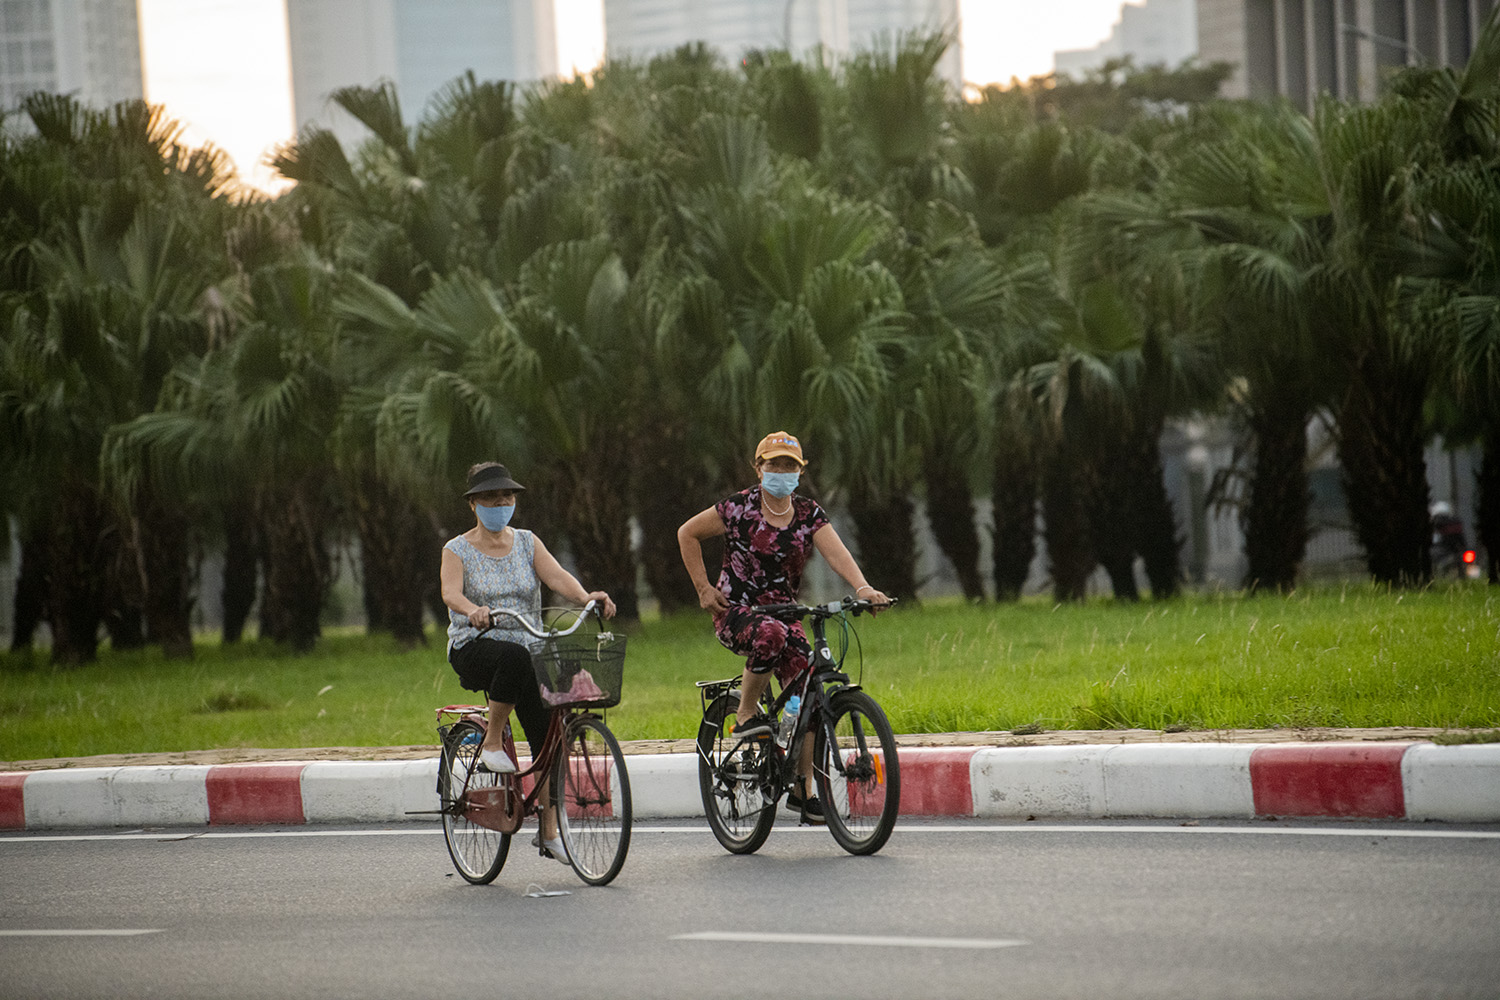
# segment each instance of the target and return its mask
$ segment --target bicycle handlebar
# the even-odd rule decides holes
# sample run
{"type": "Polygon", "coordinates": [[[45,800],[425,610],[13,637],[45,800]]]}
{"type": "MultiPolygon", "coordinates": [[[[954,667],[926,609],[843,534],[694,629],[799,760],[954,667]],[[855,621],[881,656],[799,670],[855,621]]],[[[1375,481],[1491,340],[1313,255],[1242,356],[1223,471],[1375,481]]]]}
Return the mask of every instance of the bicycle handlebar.
{"type": "Polygon", "coordinates": [[[878,603],[845,595],[841,600],[818,605],[804,605],[796,602],[764,605],[753,607],[754,611],[780,618],[799,619],[804,617],[825,618],[835,617],[847,612],[857,615],[868,612],[873,614],[876,610],[889,608],[897,604],[897,598],[892,598],[886,603],[878,603]]]}
{"type": "Polygon", "coordinates": [[[595,609],[598,602],[590,599],[577,613],[577,617],[571,627],[565,630],[540,628],[533,625],[520,614],[506,609],[492,607],[488,609],[491,620],[490,625],[479,631],[479,635],[496,627],[495,616],[501,614],[509,616],[519,622],[524,629],[535,637],[541,639],[557,638],[569,635],[578,630],[589,613],[595,609]]]}

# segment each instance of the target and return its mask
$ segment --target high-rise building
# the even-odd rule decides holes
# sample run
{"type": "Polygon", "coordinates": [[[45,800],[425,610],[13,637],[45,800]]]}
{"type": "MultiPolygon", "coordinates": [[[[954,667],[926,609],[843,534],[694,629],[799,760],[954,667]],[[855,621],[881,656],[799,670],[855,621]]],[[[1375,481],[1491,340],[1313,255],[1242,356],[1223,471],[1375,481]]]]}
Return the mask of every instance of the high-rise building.
{"type": "Polygon", "coordinates": [[[1322,92],[1350,100],[1373,100],[1384,75],[1396,67],[1419,64],[1457,66],[1466,64],[1480,29],[1498,0],[1198,0],[1199,56],[1203,62],[1224,61],[1236,65],[1222,92],[1225,97],[1285,97],[1307,111],[1322,92]]]}
{"type": "Polygon", "coordinates": [[[1196,0],[1146,0],[1122,4],[1120,19],[1109,36],[1093,48],[1055,52],[1055,68],[1058,73],[1078,77],[1112,59],[1130,57],[1136,66],[1159,64],[1175,67],[1197,53],[1198,43],[1196,0]]]}
{"type": "Polygon", "coordinates": [[[36,91],[71,94],[90,106],[104,107],[122,100],[142,98],[144,91],[136,0],[0,0],[0,110],[12,110],[23,96],[36,91]]]}
{"type": "MultiPolygon", "coordinates": [[[[958,0],[712,0],[604,0],[606,54],[611,58],[647,58],[693,42],[704,42],[728,59],[738,59],[749,49],[786,48],[799,55],[821,45],[837,57],[868,48],[904,32],[956,29],[959,23],[958,0]]],[[[938,72],[956,87],[962,83],[961,54],[956,44],[945,55],[938,72]]]]}
{"type": "Polygon", "coordinates": [[[394,83],[405,121],[415,123],[431,99],[446,85],[470,69],[478,79],[530,82],[556,75],[559,61],[553,0],[287,0],[294,111],[298,129],[313,123],[330,129],[348,147],[369,137],[364,128],[328,101],[334,91],[350,85],[372,86],[386,80],[394,83]]]}

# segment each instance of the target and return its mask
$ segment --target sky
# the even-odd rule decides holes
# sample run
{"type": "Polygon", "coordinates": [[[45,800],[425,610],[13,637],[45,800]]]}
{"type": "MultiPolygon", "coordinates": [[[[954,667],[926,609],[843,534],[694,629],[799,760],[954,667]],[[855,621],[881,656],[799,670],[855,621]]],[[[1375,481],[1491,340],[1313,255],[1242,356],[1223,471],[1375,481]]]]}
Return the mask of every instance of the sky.
{"type": "MultiPolygon", "coordinates": [[[[285,0],[138,0],[147,100],[165,105],[169,114],[185,125],[184,140],[194,146],[210,141],[231,156],[243,180],[271,192],[279,187],[271,169],[263,163],[268,153],[294,135],[285,0]]],[[[1054,51],[1091,47],[1106,37],[1118,19],[1122,0],[960,0],[964,80],[981,85],[1051,72],[1054,51]]],[[[597,64],[604,49],[601,0],[557,0],[560,65],[586,71],[597,64]]]]}

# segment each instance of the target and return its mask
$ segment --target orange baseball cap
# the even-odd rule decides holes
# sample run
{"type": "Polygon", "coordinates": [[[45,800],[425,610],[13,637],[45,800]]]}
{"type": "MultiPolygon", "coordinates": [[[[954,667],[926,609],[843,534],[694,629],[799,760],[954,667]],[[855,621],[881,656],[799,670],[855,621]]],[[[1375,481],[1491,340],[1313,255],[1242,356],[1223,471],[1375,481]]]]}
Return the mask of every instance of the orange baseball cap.
{"type": "Polygon", "coordinates": [[[784,431],[775,431],[763,438],[757,446],[755,453],[755,461],[782,456],[791,457],[804,467],[807,463],[803,456],[801,445],[797,438],[784,431]]]}

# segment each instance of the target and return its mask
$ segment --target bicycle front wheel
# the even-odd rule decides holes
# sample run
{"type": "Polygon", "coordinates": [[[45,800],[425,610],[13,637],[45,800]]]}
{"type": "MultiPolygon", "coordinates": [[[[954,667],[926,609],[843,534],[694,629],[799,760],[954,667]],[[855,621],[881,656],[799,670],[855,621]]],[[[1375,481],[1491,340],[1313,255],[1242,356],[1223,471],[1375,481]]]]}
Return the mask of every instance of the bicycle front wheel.
{"type": "Polygon", "coordinates": [[[770,755],[768,740],[744,743],[731,733],[740,698],[725,694],[711,703],[701,722],[697,742],[700,791],[706,815],[715,837],[726,850],[738,854],[754,853],[766,841],[775,819],[772,775],[775,764],[770,755]]]}
{"type": "Polygon", "coordinates": [[[894,734],[880,706],[864,691],[848,690],[834,695],[828,704],[826,724],[818,726],[815,748],[815,776],[830,832],[841,847],[855,855],[873,854],[885,844],[895,824],[899,808],[900,778],[894,734]],[[837,743],[829,745],[828,736],[831,729],[837,743]]]}
{"type": "Polygon", "coordinates": [[[557,810],[560,833],[574,871],[588,884],[603,885],[613,880],[622,868],[629,848],[632,819],[631,792],[623,755],[615,736],[598,717],[582,714],[568,723],[563,746],[554,768],[552,792],[557,810]]]}
{"type": "Polygon", "coordinates": [[[486,884],[494,880],[504,865],[509,850],[510,836],[472,822],[466,800],[470,789],[494,787],[501,777],[481,768],[479,760],[480,747],[485,734],[483,728],[468,720],[454,725],[445,738],[440,759],[438,782],[443,828],[448,851],[459,874],[472,884],[486,884]]]}

